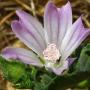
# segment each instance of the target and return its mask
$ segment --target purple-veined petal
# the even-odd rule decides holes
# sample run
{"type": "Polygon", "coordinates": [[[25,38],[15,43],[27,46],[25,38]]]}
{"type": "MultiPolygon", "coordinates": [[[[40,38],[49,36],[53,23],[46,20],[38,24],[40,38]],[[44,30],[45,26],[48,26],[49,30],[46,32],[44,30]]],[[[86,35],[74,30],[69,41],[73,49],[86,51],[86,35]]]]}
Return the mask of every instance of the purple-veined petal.
{"type": "MultiPolygon", "coordinates": [[[[60,48],[62,55],[64,55],[66,51],[65,51],[68,47],[71,42],[69,41],[72,39],[73,35],[78,33],[79,34],[82,27],[83,27],[81,17],[71,26],[73,27],[69,28],[63,40],[60,48]],[[75,32],[76,32],[76,33],[75,34],[75,32]]],[[[75,38],[79,35],[75,35],[74,39],[77,39],[75,38]]]]}
{"type": "Polygon", "coordinates": [[[74,62],[76,58],[67,58],[68,63],[68,67],[69,66],[74,62]]]}
{"type": "Polygon", "coordinates": [[[73,34],[69,42],[68,43],[68,48],[67,46],[65,50],[70,49],[75,43],[81,35],[81,34],[83,31],[84,27],[82,23],[82,21],[81,21],[78,27],[73,34]]]}
{"type": "Polygon", "coordinates": [[[62,65],[59,67],[53,67],[51,68],[53,72],[57,75],[61,75],[63,72],[69,68],[68,63],[68,61],[66,59],[64,62],[63,60],[63,65],[62,65]]]}
{"type": "Polygon", "coordinates": [[[58,43],[60,47],[62,42],[62,41],[67,31],[72,25],[72,11],[70,2],[69,1],[66,5],[61,8],[58,8],[59,16],[59,22],[60,20],[59,27],[59,34],[58,43]]]}
{"type": "Polygon", "coordinates": [[[6,57],[6,61],[8,59],[14,59],[19,60],[27,64],[35,65],[36,66],[41,66],[39,67],[43,66],[43,65],[35,54],[31,51],[25,50],[27,49],[17,48],[8,48],[10,47],[6,48],[2,51],[2,55],[5,59],[6,57]]]}
{"type": "MultiPolygon", "coordinates": [[[[43,51],[43,50],[40,45],[39,45],[37,40],[35,39],[39,37],[34,36],[37,34],[32,34],[32,32],[31,32],[24,27],[24,25],[22,25],[22,23],[18,21],[13,21],[11,25],[12,29],[18,38],[25,44],[34,51],[41,56],[43,51]]],[[[42,43],[42,42],[41,41],[41,43],[42,43]]]]}
{"type": "Polygon", "coordinates": [[[65,59],[72,54],[72,53],[82,42],[89,34],[90,36],[90,30],[89,30],[83,29],[85,30],[82,30],[77,40],[72,46],[72,47],[67,49],[65,54],[64,57],[65,59]]]}
{"type": "Polygon", "coordinates": [[[45,41],[43,28],[40,22],[38,21],[40,20],[38,20],[32,16],[25,12],[21,10],[17,10],[16,13],[18,15],[20,20],[29,31],[30,29],[30,33],[31,32],[36,35],[34,36],[37,37],[38,41],[41,42],[40,45],[41,43],[44,50],[46,47],[46,42],[45,41]]]}
{"type": "Polygon", "coordinates": [[[49,36],[45,38],[48,38],[48,42],[46,43],[55,43],[57,45],[58,34],[59,26],[59,20],[58,11],[54,4],[52,2],[48,2],[48,4],[46,6],[44,16],[44,28],[46,32],[45,31],[46,36],[49,36]]]}

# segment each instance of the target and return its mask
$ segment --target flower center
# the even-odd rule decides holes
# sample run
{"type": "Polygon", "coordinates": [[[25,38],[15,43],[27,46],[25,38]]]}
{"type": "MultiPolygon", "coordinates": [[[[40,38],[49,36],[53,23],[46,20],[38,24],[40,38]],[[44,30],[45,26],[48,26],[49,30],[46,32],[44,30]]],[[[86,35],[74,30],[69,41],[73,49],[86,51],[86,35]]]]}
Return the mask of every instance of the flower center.
{"type": "Polygon", "coordinates": [[[59,48],[58,50],[55,44],[49,44],[45,50],[43,51],[44,59],[45,59],[51,62],[56,63],[57,59],[58,61],[61,55],[59,51],[59,48]]]}

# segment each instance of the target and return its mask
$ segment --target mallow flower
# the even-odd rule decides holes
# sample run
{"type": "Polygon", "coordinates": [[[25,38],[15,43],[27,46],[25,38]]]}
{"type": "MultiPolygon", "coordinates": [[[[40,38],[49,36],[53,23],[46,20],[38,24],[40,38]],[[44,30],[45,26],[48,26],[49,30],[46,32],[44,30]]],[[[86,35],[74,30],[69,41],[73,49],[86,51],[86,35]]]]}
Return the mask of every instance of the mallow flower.
{"type": "Polygon", "coordinates": [[[53,72],[57,75],[62,75],[62,74],[64,71],[69,69],[69,67],[73,61],[73,58],[69,58],[72,53],[81,43],[90,33],[90,29],[89,31],[86,27],[85,29],[84,26],[82,22],[82,18],[80,16],[72,25],[72,11],[70,2],[66,2],[68,3],[60,8],[57,8],[51,1],[49,2],[48,2],[45,8],[44,15],[44,25],[41,24],[36,18],[31,15],[30,15],[22,10],[17,10],[16,13],[19,18],[19,20],[16,20],[11,23],[11,26],[13,31],[20,40],[28,47],[33,50],[29,50],[21,48],[17,48],[9,47],[3,50],[2,52],[2,56],[8,60],[11,59],[19,60],[25,63],[26,64],[35,65],[33,66],[45,67],[47,71],[48,70],[53,72]]]}

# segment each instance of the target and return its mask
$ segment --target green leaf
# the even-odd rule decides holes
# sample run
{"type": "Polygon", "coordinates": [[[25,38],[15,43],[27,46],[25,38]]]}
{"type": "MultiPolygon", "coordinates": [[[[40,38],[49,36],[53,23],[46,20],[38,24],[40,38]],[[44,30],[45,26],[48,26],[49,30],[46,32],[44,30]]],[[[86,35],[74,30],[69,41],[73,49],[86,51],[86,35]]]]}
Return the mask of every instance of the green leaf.
{"type": "Polygon", "coordinates": [[[84,80],[88,79],[90,76],[90,72],[80,72],[70,75],[59,76],[54,79],[53,81],[54,82],[50,84],[52,85],[50,85],[48,90],[64,90],[70,88],[76,87],[78,83],[79,83],[84,80]]]}
{"type": "MultiPolygon", "coordinates": [[[[30,77],[34,77],[32,76],[31,75],[32,70],[28,67],[30,66],[24,64],[20,62],[18,62],[14,60],[8,61],[4,59],[4,58],[0,56],[0,68],[2,71],[4,75],[5,79],[13,83],[15,87],[20,88],[31,88],[33,86],[33,82],[32,82],[30,77]]],[[[34,70],[32,75],[34,75],[34,71],[36,70],[34,70]]]]}
{"type": "Polygon", "coordinates": [[[80,56],[80,57],[77,64],[76,69],[78,72],[81,71],[90,71],[90,44],[88,45],[82,49],[80,56]]]}
{"type": "Polygon", "coordinates": [[[50,85],[53,80],[53,76],[54,77],[52,74],[48,73],[44,73],[39,76],[39,80],[36,81],[35,84],[34,90],[48,90],[48,86],[50,85]]]}
{"type": "Polygon", "coordinates": [[[85,88],[90,87],[90,76],[89,79],[83,80],[82,82],[78,83],[77,87],[83,89],[81,88],[85,88]]]}
{"type": "Polygon", "coordinates": [[[0,67],[3,72],[6,79],[11,81],[15,83],[16,82],[23,76],[23,73],[25,73],[25,65],[19,62],[13,61],[14,62],[10,61],[10,62],[5,60],[4,58],[0,57],[0,67]]]}

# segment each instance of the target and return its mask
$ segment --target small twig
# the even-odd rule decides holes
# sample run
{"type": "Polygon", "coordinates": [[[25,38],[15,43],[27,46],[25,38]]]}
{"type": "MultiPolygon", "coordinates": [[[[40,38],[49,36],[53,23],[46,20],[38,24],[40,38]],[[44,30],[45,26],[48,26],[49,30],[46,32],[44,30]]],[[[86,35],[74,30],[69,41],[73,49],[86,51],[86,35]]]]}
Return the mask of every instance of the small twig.
{"type": "Polygon", "coordinates": [[[0,7],[11,6],[11,5],[15,5],[15,3],[11,1],[2,1],[4,2],[0,2],[0,7]]]}
{"type": "Polygon", "coordinates": [[[37,17],[36,14],[35,9],[35,5],[33,0],[31,0],[31,5],[32,11],[34,16],[37,17]]]}
{"type": "Polygon", "coordinates": [[[2,33],[4,35],[16,35],[12,32],[7,32],[7,34],[4,30],[2,33]]]}
{"type": "Polygon", "coordinates": [[[14,11],[21,8],[22,7],[5,7],[4,10],[7,11],[14,11]]]}
{"type": "MultiPolygon", "coordinates": [[[[32,9],[33,8],[31,8],[26,4],[23,2],[19,0],[14,0],[15,2],[22,6],[22,8],[23,8],[29,11],[29,12],[33,12],[32,9]]],[[[35,12],[37,16],[38,15],[40,16],[44,13],[41,11],[42,12],[37,11],[35,12]]]]}
{"type": "Polygon", "coordinates": [[[5,43],[8,43],[6,44],[10,46],[11,44],[7,38],[6,36],[2,37],[5,39],[5,43]]]}
{"type": "Polygon", "coordinates": [[[14,12],[12,12],[7,15],[1,20],[0,21],[0,26],[4,23],[12,16],[16,13],[14,12]]]}
{"type": "Polygon", "coordinates": [[[28,5],[23,2],[21,1],[23,0],[19,1],[21,0],[13,0],[16,2],[26,9],[31,12],[32,10],[28,5]]]}

